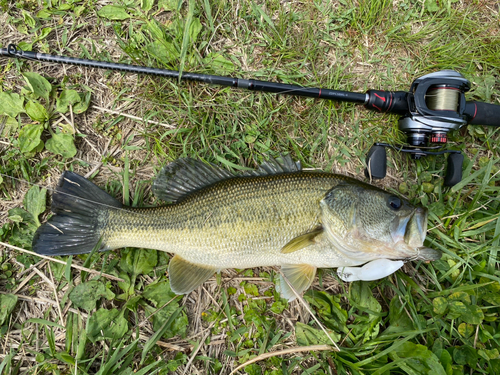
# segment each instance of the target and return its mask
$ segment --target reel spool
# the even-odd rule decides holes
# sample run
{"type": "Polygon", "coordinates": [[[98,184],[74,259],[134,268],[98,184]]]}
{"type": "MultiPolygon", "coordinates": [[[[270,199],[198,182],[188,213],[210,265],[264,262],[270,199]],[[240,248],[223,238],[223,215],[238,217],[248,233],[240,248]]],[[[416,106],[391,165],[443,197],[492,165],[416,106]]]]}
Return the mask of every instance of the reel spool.
{"type": "Polygon", "coordinates": [[[446,186],[453,186],[461,180],[463,156],[459,151],[448,150],[438,151],[433,150],[447,143],[447,133],[451,130],[456,130],[468,124],[468,118],[465,112],[466,106],[465,94],[470,88],[470,82],[457,72],[450,70],[445,70],[426,75],[415,80],[410,87],[410,91],[407,96],[408,107],[409,111],[399,119],[399,129],[406,133],[409,147],[401,146],[393,146],[377,142],[369,151],[366,158],[367,168],[365,174],[372,178],[384,178],[386,174],[386,160],[385,147],[389,147],[401,152],[408,153],[415,159],[430,155],[440,155],[448,153],[447,169],[444,184],[446,186]]]}
{"type": "Polygon", "coordinates": [[[436,85],[429,89],[425,96],[425,101],[429,109],[436,111],[452,111],[457,112],[461,93],[459,88],[454,87],[446,85],[436,85]]]}
{"type": "MultiPolygon", "coordinates": [[[[448,85],[437,85],[431,87],[427,92],[425,96],[425,101],[429,109],[435,111],[451,111],[457,113],[459,109],[461,92],[459,87],[455,87],[448,85]]],[[[433,143],[443,144],[447,142],[447,137],[446,133],[436,133],[432,133],[428,142],[433,143]]]]}
{"type": "Polygon", "coordinates": [[[426,75],[417,79],[412,83],[407,99],[409,112],[399,120],[399,128],[407,134],[408,142],[413,147],[426,147],[430,143],[445,144],[447,140],[447,131],[456,130],[463,126],[467,125],[466,105],[465,94],[470,88],[470,82],[459,73],[451,70],[445,70],[426,75]]]}

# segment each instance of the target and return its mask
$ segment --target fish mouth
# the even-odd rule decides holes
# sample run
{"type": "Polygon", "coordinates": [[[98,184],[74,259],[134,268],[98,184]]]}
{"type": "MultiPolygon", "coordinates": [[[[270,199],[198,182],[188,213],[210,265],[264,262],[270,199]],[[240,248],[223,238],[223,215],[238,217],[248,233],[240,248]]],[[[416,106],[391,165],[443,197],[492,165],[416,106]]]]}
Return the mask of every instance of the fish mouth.
{"type": "Polygon", "coordinates": [[[414,212],[406,227],[404,238],[404,241],[411,247],[419,247],[423,246],[427,231],[428,210],[420,207],[417,207],[414,212]]]}
{"type": "Polygon", "coordinates": [[[398,218],[394,223],[393,230],[390,232],[395,243],[404,244],[404,252],[407,256],[406,259],[411,260],[433,261],[441,258],[441,252],[424,246],[423,244],[426,236],[427,230],[428,212],[426,208],[418,207],[411,214],[406,217],[398,218]]]}

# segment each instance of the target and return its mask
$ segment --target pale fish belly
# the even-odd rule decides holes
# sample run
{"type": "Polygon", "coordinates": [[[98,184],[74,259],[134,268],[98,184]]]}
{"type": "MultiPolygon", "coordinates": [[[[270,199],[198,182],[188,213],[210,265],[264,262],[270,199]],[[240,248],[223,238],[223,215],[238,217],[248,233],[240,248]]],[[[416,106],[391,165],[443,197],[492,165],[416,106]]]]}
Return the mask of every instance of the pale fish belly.
{"type": "Polygon", "coordinates": [[[333,268],[349,266],[356,266],[367,262],[359,259],[350,259],[335,249],[325,236],[321,235],[316,237],[316,243],[298,251],[290,253],[281,253],[283,246],[296,236],[292,234],[288,239],[273,239],[259,244],[253,243],[240,243],[238,247],[233,248],[227,247],[223,250],[219,249],[197,248],[183,248],[177,253],[190,262],[212,266],[218,269],[235,268],[239,269],[266,266],[277,266],[299,264],[307,264],[319,268],[333,268]]]}
{"type": "Polygon", "coordinates": [[[306,264],[320,268],[331,268],[361,265],[363,261],[350,259],[335,249],[324,235],[317,236],[315,244],[295,252],[283,254],[280,250],[292,239],[312,229],[317,223],[304,223],[300,229],[297,225],[291,227],[276,221],[260,227],[257,231],[255,226],[231,225],[221,225],[217,227],[205,227],[197,231],[188,229],[180,230],[150,230],[136,225],[128,228],[124,225],[118,235],[114,235],[106,241],[109,249],[125,247],[139,247],[159,250],[178,255],[192,263],[215,267],[218,270],[230,268],[251,268],[265,266],[279,266],[287,264],[306,264]]]}

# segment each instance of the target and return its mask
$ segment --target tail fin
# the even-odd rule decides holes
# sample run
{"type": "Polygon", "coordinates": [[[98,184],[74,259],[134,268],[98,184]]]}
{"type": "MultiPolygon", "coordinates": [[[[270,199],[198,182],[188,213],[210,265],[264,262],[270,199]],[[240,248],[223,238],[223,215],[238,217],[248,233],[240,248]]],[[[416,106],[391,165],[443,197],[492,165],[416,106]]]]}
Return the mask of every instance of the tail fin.
{"type": "MultiPolygon", "coordinates": [[[[32,245],[33,251],[43,255],[68,255],[89,253],[97,246],[101,239],[102,230],[104,229],[108,208],[113,207],[121,208],[122,204],[85,178],[75,173],[68,171],[64,172],[52,197],[51,209],[55,214],[49,221],[38,228],[33,239],[32,245]]],[[[101,249],[105,249],[105,244],[101,244],[101,249]]]]}

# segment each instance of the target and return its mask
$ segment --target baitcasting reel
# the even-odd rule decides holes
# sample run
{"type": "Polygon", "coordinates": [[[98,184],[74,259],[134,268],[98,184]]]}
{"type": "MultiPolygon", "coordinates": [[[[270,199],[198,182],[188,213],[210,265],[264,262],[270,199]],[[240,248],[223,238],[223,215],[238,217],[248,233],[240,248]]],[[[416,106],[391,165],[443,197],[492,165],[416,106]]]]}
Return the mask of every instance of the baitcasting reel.
{"type": "Polygon", "coordinates": [[[451,150],[431,151],[440,148],[447,143],[447,133],[452,130],[456,130],[469,124],[478,124],[496,126],[500,126],[500,106],[490,104],[465,101],[465,94],[470,88],[470,82],[459,73],[452,70],[443,70],[420,77],[413,82],[409,92],[382,92],[370,90],[367,94],[375,98],[372,102],[368,102],[365,106],[402,115],[399,121],[399,129],[406,133],[408,146],[394,146],[383,143],[375,143],[367,154],[366,161],[367,167],[365,171],[366,177],[378,179],[384,178],[386,174],[386,147],[402,152],[411,154],[412,158],[417,159],[429,155],[449,154],[444,186],[452,186],[461,181],[463,157],[460,151],[451,150]]]}
{"type": "Polygon", "coordinates": [[[386,147],[410,154],[416,159],[429,155],[437,155],[449,153],[447,171],[444,184],[451,187],[461,180],[463,156],[459,151],[448,150],[434,151],[446,143],[448,131],[458,129],[468,124],[479,125],[500,126],[500,105],[477,102],[467,102],[464,95],[470,88],[470,82],[460,74],[452,70],[444,70],[426,75],[415,80],[408,91],[393,91],[371,90],[361,93],[319,88],[311,88],[274,82],[185,72],[181,73],[177,71],[126,64],[91,60],[22,50],[10,43],[6,48],[0,49],[0,56],[23,59],[67,64],[145,74],[251,90],[289,95],[350,102],[364,105],[368,109],[400,115],[399,128],[406,133],[409,146],[393,146],[381,143],[374,144],[367,156],[367,168],[366,173],[369,178],[383,178],[386,174],[386,147]],[[430,143],[438,146],[430,147],[430,143]]]}

